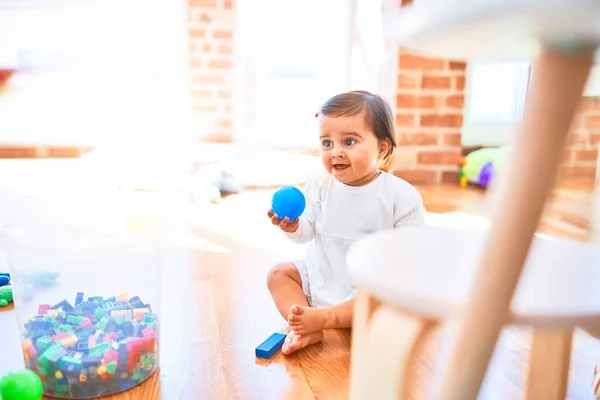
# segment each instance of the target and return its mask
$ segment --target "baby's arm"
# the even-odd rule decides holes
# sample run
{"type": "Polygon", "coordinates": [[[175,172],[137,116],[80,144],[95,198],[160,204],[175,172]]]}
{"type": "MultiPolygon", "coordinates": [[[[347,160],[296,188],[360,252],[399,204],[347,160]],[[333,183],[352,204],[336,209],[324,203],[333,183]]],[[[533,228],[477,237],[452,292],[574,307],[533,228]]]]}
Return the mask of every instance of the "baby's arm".
{"type": "Polygon", "coordinates": [[[412,226],[425,226],[425,221],[426,211],[423,204],[423,200],[417,189],[411,186],[409,191],[398,196],[394,208],[394,228],[412,226]]]}
{"type": "Polygon", "coordinates": [[[400,215],[395,218],[394,224],[394,228],[410,226],[425,226],[425,209],[422,203],[416,207],[404,214],[400,215]]]}

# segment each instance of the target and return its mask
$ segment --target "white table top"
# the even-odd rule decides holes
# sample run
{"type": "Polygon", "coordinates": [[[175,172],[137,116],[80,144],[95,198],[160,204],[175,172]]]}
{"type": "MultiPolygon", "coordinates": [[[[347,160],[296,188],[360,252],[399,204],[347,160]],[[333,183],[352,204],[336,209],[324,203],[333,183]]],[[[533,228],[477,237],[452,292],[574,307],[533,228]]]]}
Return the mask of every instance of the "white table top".
{"type": "MultiPolygon", "coordinates": [[[[417,315],[441,319],[453,316],[467,302],[487,236],[488,228],[453,228],[426,227],[422,228],[408,228],[376,233],[364,238],[351,248],[347,256],[348,264],[356,284],[377,297],[417,315]]],[[[600,247],[566,239],[557,239],[537,234],[511,305],[513,322],[546,327],[580,326],[590,328],[600,328],[600,292],[598,284],[600,280],[600,247]]]]}
{"type": "MultiPolygon", "coordinates": [[[[596,46],[600,45],[600,0],[497,0],[485,2],[462,2],[439,1],[434,8],[430,2],[416,4],[401,8],[384,19],[386,34],[403,45],[416,48],[424,53],[441,57],[459,59],[528,59],[536,55],[542,44],[553,43],[569,46],[573,43],[590,43],[596,46]]],[[[600,61],[600,50],[596,59],[600,61]]]]}

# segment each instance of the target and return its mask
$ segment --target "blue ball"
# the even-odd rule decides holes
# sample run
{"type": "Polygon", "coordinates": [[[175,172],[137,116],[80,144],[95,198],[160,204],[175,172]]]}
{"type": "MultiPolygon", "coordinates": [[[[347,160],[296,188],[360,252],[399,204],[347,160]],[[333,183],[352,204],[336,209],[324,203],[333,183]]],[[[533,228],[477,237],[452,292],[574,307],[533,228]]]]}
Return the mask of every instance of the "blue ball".
{"type": "Polygon", "coordinates": [[[274,193],[272,200],[272,211],[282,219],[287,216],[292,221],[301,216],[305,209],[306,204],[306,200],[302,192],[298,188],[291,186],[283,186],[274,193]]]}

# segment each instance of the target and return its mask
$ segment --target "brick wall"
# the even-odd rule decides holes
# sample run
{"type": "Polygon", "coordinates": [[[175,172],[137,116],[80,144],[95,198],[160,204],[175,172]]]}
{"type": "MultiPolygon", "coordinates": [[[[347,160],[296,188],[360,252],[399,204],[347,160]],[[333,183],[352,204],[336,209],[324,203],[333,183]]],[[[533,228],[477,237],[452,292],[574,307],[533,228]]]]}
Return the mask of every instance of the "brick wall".
{"type": "Polygon", "coordinates": [[[456,182],[458,175],[458,162],[462,152],[461,139],[461,131],[463,120],[463,113],[466,63],[422,56],[401,48],[399,55],[396,108],[396,123],[398,147],[394,162],[394,173],[412,183],[427,184],[439,184],[445,182],[456,182]]]}
{"type": "MultiPolygon", "coordinates": [[[[463,112],[466,63],[448,60],[426,57],[400,47],[399,51],[396,104],[396,131],[398,147],[394,159],[392,169],[395,174],[412,183],[421,184],[439,184],[443,182],[458,182],[458,162],[462,153],[461,138],[461,131],[463,120],[463,112]]],[[[385,0],[382,12],[386,13],[411,4],[413,0],[385,0]]]]}
{"type": "Polygon", "coordinates": [[[564,162],[561,173],[561,178],[566,179],[595,179],[598,157],[598,147],[600,143],[600,97],[583,97],[580,105],[570,133],[570,142],[568,148],[566,149],[564,162]]]}
{"type": "MultiPolygon", "coordinates": [[[[398,147],[392,168],[395,174],[413,183],[428,184],[453,183],[457,181],[458,170],[457,164],[462,153],[461,133],[463,114],[466,63],[449,60],[424,57],[400,47],[398,67],[396,110],[396,123],[398,147]]],[[[570,136],[571,141],[565,152],[565,158],[561,173],[561,179],[595,179],[598,159],[598,146],[600,142],[600,97],[583,97],[570,136]]],[[[383,13],[411,4],[413,0],[385,0],[383,13]]]]}
{"type": "Polygon", "coordinates": [[[92,148],[82,147],[59,147],[53,146],[47,147],[37,146],[0,146],[0,159],[15,158],[75,158],[79,157],[85,153],[92,150],[92,148]]]}
{"type": "Polygon", "coordinates": [[[193,139],[200,141],[232,141],[232,101],[233,79],[232,69],[233,59],[233,40],[235,21],[235,0],[189,0],[189,34],[191,105],[192,109],[191,132],[193,139]]]}

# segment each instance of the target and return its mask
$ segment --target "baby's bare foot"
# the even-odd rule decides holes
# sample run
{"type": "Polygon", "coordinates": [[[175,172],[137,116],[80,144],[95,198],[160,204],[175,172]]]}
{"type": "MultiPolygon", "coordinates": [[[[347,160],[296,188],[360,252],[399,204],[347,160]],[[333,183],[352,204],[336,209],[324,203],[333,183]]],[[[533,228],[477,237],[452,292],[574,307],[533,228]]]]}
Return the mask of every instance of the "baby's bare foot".
{"type": "Polygon", "coordinates": [[[301,335],[292,330],[291,329],[286,338],[282,347],[282,354],[288,355],[294,352],[304,348],[310,345],[315,344],[321,341],[324,335],[323,331],[314,332],[306,335],[301,335]]]}
{"type": "Polygon", "coordinates": [[[315,332],[321,331],[326,328],[327,316],[327,309],[321,308],[301,307],[303,306],[294,305],[290,307],[290,313],[287,319],[291,329],[300,335],[306,335],[315,332]]]}

